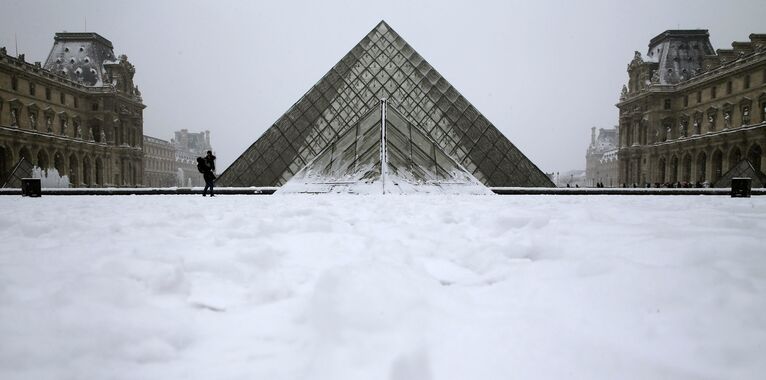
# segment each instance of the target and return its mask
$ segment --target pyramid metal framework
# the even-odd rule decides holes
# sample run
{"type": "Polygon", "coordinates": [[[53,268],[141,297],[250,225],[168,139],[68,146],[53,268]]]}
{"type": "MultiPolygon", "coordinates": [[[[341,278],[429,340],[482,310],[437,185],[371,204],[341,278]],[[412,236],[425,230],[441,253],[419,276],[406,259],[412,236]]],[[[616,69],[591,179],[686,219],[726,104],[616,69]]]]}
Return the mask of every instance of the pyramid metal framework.
{"type": "Polygon", "coordinates": [[[388,25],[383,20],[366,36],[232,164],[219,178],[218,183],[223,186],[281,186],[379,104],[380,99],[389,99],[396,105],[396,111],[428,133],[441,149],[485,185],[495,187],[554,187],[549,178],[527,158],[447,81],[388,25]]]}

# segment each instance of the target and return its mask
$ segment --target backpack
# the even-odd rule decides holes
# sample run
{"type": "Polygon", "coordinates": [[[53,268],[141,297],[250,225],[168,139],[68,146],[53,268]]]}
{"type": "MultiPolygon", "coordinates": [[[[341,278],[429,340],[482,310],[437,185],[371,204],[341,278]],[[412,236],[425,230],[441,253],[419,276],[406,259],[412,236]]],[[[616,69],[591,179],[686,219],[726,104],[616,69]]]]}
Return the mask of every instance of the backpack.
{"type": "Polygon", "coordinates": [[[209,170],[208,169],[206,164],[204,160],[200,158],[198,158],[197,161],[197,168],[200,173],[204,173],[209,170]]]}

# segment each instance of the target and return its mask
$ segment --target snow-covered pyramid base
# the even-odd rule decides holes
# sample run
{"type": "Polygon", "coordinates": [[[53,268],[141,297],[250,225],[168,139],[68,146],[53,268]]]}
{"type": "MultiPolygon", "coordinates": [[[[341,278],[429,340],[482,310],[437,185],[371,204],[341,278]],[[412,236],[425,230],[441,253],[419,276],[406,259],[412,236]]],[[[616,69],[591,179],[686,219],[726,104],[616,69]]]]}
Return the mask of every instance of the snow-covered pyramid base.
{"type": "Polygon", "coordinates": [[[305,193],[399,194],[458,194],[491,195],[491,191],[455,160],[448,155],[417,125],[409,122],[398,112],[387,106],[386,101],[381,101],[381,107],[371,111],[296,174],[278,190],[276,194],[305,193]]]}

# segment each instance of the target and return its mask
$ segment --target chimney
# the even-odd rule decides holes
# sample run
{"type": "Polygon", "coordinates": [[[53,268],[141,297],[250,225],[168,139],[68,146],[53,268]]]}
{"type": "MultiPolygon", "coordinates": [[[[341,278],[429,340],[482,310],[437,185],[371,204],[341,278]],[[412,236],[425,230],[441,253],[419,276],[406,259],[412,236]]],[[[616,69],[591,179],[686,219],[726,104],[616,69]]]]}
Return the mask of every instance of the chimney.
{"type": "Polygon", "coordinates": [[[590,129],[592,129],[591,138],[591,145],[595,146],[596,139],[596,135],[595,130],[596,132],[596,128],[595,126],[590,129]]]}

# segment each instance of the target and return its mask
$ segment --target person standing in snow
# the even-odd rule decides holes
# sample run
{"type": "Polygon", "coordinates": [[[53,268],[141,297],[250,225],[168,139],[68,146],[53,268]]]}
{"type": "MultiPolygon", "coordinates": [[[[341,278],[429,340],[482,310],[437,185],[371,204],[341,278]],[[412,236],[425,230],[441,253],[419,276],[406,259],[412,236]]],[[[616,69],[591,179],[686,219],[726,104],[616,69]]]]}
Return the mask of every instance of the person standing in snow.
{"type": "MultiPolygon", "coordinates": [[[[209,187],[210,190],[210,196],[213,197],[214,195],[213,188],[216,177],[208,163],[206,159],[198,156],[197,161],[197,166],[198,170],[202,173],[206,184],[203,190],[203,198],[206,194],[209,187]]],[[[208,151],[208,155],[212,156],[212,154],[208,151]]],[[[215,159],[213,155],[213,160],[215,159]]]]}

